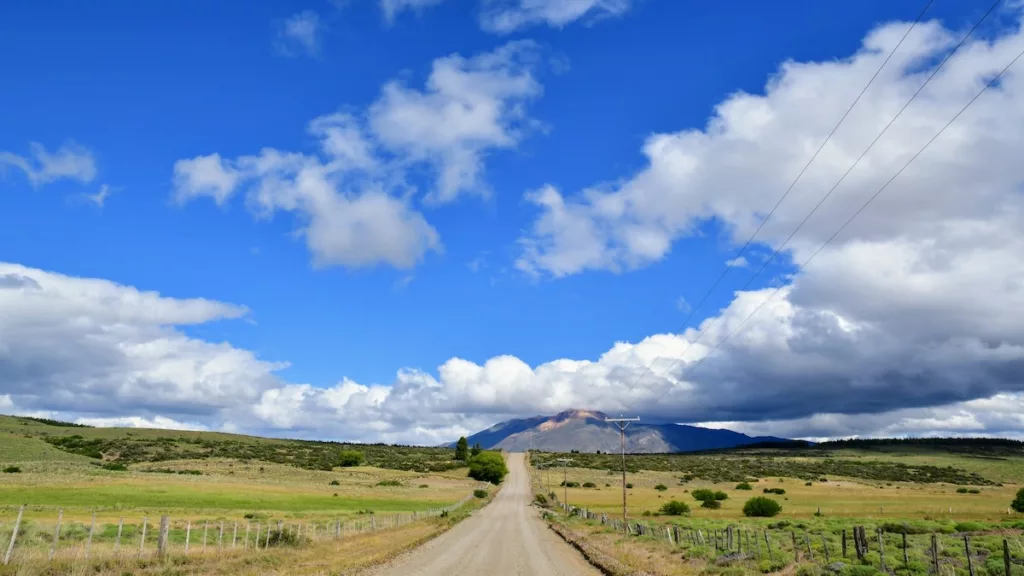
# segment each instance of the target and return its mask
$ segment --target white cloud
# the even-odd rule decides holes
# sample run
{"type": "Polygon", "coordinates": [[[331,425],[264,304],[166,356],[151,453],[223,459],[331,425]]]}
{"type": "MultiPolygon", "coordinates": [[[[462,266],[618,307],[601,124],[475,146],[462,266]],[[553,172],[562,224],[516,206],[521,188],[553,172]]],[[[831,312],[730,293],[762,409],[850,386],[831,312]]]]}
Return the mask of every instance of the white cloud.
{"type": "Polygon", "coordinates": [[[86,194],[85,199],[90,202],[101,208],[105,205],[106,199],[110,196],[111,192],[109,185],[103,183],[100,187],[99,191],[94,194],[86,194]]]}
{"type": "Polygon", "coordinates": [[[560,28],[582,19],[599,19],[609,17],[620,16],[630,9],[632,0],[482,0],[480,23],[483,29],[498,33],[509,33],[521,28],[539,24],[560,28]]]}
{"type": "Polygon", "coordinates": [[[317,56],[320,51],[323,26],[317,13],[311,10],[306,10],[290,16],[280,23],[274,46],[283,55],[293,57],[301,55],[312,56],[317,56]]]}
{"type": "Polygon", "coordinates": [[[385,17],[388,22],[392,22],[398,13],[407,10],[419,11],[425,8],[439,4],[445,0],[380,0],[380,5],[385,17]]]}
{"type": "Polygon", "coordinates": [[[30,144],[30,156],[23,156],[7,151],[0,151],[0,170],[10,167],[17,168],[23,172],[31,184],[36,187],[63,179],[75,180],[86,184],[95,178],[97,169],[94,156],[90,150],[72,141],[68,141],[51,154],[43,145],[35,142],[30,144]]]}
{"type": "Polygon", "coordinates": [[[84,417],[76,419],[75,423],[98,427],[122,427],[175,430],[188,430],[201,431],[209,429],[203,425],[177,421],[161,416],[156,416],[152,418],[147,418],[135,416],[125,417],[106,417],[92,418],[84,417]]]}
{"type": "Polygon", "coordinates": [[[726,266],[736,268],[741,268],[748,267],[749,263],[745,257],[741,256],[726,261],[726,266]]]}
{"type": "Polygon", "coordinates": [[[309,154],[265,148],[258,154],[226,159],[215,153],[177,161],[174,167],[174,196],[181,204],[206,195],[222,206],[239,190],[245,189],[248,206],[259,216],[268,217],[279,211],[294,213],[301,221],[300,231],[317,265],[370,266],[381,262],[399,268],[411,268],[429,252],[442,250],[438,233],[413,206],[415,189],[406,180],[409,171],[425,167],[436,173],[436,184],[424,197],[428,202],[451,202],[463,194],[485,194],[487,190],[482,178],[484,158],[491,150],[515,147],[530,123],[523,105],[541,92],[530,71],[535,46],[528,42],[516,42],[471,58],[454,55],[435,60],[424,91],[393,82],[384,86],[381,97],[361,115],[335,113],[316,118],[309,124],[309,132],[320,141],[320,154],[309,154]]]}

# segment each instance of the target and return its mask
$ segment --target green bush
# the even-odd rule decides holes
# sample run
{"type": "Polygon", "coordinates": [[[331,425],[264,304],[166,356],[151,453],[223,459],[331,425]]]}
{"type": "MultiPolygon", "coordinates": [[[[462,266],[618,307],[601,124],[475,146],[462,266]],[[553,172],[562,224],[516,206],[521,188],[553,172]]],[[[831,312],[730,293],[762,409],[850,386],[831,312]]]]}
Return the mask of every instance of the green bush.
{"type": "Polygon", "coordinates": [[[674,516],[685,515],[690,513],[690,508],[686,503],[674,500],[671,500],[663,504],[660,510],[660,514],[674,516]]]}
{"type": "Polygon", "coordinates": [[[362,452],[355,450],[345,450],[340,452],[338,459],[339,466],[344,467],[360,466],[364,462],[365,458],[362,452]]]}
{"type": "Polygon", "coordinates": [[[560,483],[561,488],[562,487],[580,488],[580,483],[573,481],[564,481],[560,483]]]}
{"type": "Polygon", "coordinates": [[[596,484],[592,482],[584,482],[582,485],[583,488],[596,488],[596,484]]]}
{"type": "Polygon", "coordinates": [[[968,493],[968,489],[965,487],[961,487],[956,490],[957,493],[964,494],[968,493]]]}
{"type": "Polygon", "coordinates": [[[746,576],[746,571],[744,568],[737,566],[732,566],[724,568],[720,571],[719,576],[746,576]]]}
{"type": "Polygon", "coordinates": [[[762,493],[769,494],[773,494],[782,495],[786,494],[785,489],[779,488],[765,488],[762,493]]]}
{"type": "Polygon", "coordinates": [[[334,479],[329,482],[329,485],[333,486],[337,486],[341,484],[340,483],[338,480],[334,479]]]}
{"type": "Polygon", "coordinates": [[[776,515],[782,510],[782,506],[776,501],[772,499],[764,497],[755,497],[748,500],[743,507],[743,512],[746,517],[772,517],[776,515]]]}
{"type": "Polygon", "coordinates": [[[750,483],[746,482],[741,482],[735,486],[735,489],[740,490],[752,490],[752,486],[750,483]]]}
{"type": "Polygon", "coordinates": [[[382,487],[400,487],[403,485],[400,481],[392,479],[384,480],[380,481],[375,485],[382,487]]]}
{"type": "Polygon", "coordinates": [[[109,462],[101,465],[103,469],[111,471],[126,471],[129,469],[125,465],[120,463],[109,462]]]}
{"type": "Polygon", "coordinates": [[[20,467],[16,466],[8,466],[3,469],[4,474],[5,473],[20,473],[21,471],[20,467]]]}
{"type": "Polygon", "coordinates": [[[535,503],[541,506],[548,506],[548,500],[543,493],[536,493],[534,499],[535,503]]]}
{"type": "Polygon", "coordinates": [[[633,484],[631,483],[627,483],[626,486],[627,489],[631,489],[633,488],[633,484]]]}
{"type": "Polygon", "coordinates": [[[728,495],[725,492],[721,491],[715,491],[713,496],[715,500],[723,501],[728,499],[728,495]]]}
{"type": "Polygon", "coordinates": [[[669,488],[663,484],[659,484],[654,487],[656,491],[662,492],[667,490],[669,488]]]}
{"type": "Polygon", "coordinates": [[[474,497],[481,499],[486,498],[489,494],[487,490],[481,489],[476,489],[473,493],[474,497]]]}
{"type": "Polygon", "coordinates": [[[706,500],[702,500],[701,507],[709,509],[717,509],[721,508],[721,502],[717,500],[713,499],[706,500]]]}
{"type": "Polygon", "coordinates": [[[988,525],[978,522],[967,521],[956,523],[953,528],[957,532],[978,532],[985,531],[989,529],[988,525]]]}
{"type": "Polygon", "coordinates": [[[759,563],[758,568],[760,572],[765,574],[782,571],[786,567],[786,563],[778,559],[773,560],[763,560],[759,563]]]}
{"type": "Polygon", "coordinates": [[[796,576],[821,576],[823,570],[818,566],[814,564],[802,564],[797,567],[796,572],[796,576]]]}
{"type": "Polygon", "coordinates": [[[425,489],[431,487],[427,484],[420,484],[418,487],[421,489],[425,489]]]}
{"type": "Polygon", "coordinates": [[[1011,503],[1011,508],[1017,512],[1024,513],[1024,488],[1021,488],[1017,493],[1015,499],[1011,503]]]}
{"type": "Polygon", "coordinates": [[[844,567],[841,572],[841,576],[874,576],[882,574],[879,570],[869,565],[850,564],[844,567]]]}
{"type": "Polygon", "coordinates": [[[700,501],[711,500],[715,500],[715,495],[714,491],[707,489],[694,489],[691,494],[694,499],[700,501]]]}
{"type": "Polygon", "coordinates": [[[469,477],[479,481],[485,481],[494,484],[499,484],[509,472],[505,461],[500,453],[487,451],[483,451],[475,456],[472,456],[469,461],[469,477]]]}

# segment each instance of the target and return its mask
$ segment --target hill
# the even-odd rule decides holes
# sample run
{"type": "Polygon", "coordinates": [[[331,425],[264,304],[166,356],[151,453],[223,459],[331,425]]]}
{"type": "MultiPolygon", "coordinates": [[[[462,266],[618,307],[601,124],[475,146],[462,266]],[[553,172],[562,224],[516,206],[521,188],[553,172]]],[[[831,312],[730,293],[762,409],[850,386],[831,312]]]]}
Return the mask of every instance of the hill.
{"type": "MultiPolygon", "coordinates": [[[[605,421],[606,415],[600,412],[581,410],[568,410],[549,417],[539,416],[530,418],[508,420],[466,438],[472,446],[478,443],[485,448],[497,448],[512,451],[535,450],[553,452],[579,451],[583,453],[616,452],[620,451],[620,432],[616,426],[605,421]]],[[[676,453],[731,448],[767,442],[784,442],[786,440],[772,437],[753,437],[733,431],[674,424],[648,424],[640,422],[630,424],[626,431],[626,451],[630,453],[676,453]]]]}

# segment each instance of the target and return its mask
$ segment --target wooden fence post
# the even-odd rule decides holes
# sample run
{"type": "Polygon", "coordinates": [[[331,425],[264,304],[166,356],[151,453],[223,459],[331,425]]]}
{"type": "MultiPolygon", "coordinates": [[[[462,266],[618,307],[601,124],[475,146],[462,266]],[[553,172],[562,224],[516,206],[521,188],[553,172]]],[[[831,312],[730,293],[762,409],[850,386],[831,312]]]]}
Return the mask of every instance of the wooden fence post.
{"type": "Polygon", "coordinates": [[[272,529],[269,520],[268,522],[268,528],[266,532],[264,548],[265,549],[269,548],[269,545],[271,534],[272,529]]]}
{"type": "Polygon", "coordinates": [[[773,560],[773,556],[771,548],[769,536],[766,529],[763,533],[769,560],[773,560]]]}
{"type": "Polygon", "coordinates": [[[825,563],[828,564],[830,563],[830,558],[827,541],[824,531],[821,535],[824,556],[825,558],[825,563]]]}
{"type": "Polygon", "coordinates": [[[10,561],[15,545],[17,536],[19,532],[20,526],[25,506],[23,504],[19,509],[19,511],[14,526],[9,545],[4,556],[3,563],[6,567],[10,561]]]}
{"type": "Polygon", "coordinates": [[[841,543],[842,551],[842,557],[845,559],[847,556],[847,533],[846,529],[842,529],[842,539],[841,543]]]}
{"type": "Polygon", "coordinates": [[[902,535],[903,559],[905,567],[909,563],[908,552],[907,535],[905,531],[902,535]]]}
{"type": "Polygon", "coordinates": [[[791,531],[792,542],[793,546],[794,558],[794,562],[798,564],[800,557],[799,548],[797,542],[796,536],[795,535],[795,531],[791,531]]]}
{"type": "Polygon", "coordinates": [[[85,558],[88,559],[89,557],[91,545],[93,538],[96,520],[96,516],[95,511],[92,516],[88,538],[86,543],[85,552],[85,558]]]}
{"type": "Polygon", "coordinates": [[[1011,576],[1011,557],[1007,539],[1003,539],[1003,552],[1004,566],[1005,576],[1011,576]]]}
{"type": "Polygon", "coordinates": [[[970,544],[970,535],[964,535],[965,550],[966,554],[967,562],[970,576],[975,576],[975,572],[971,555],[970,544]]]}
{"type": "Polygon", "coordinates": [[[878,528],[876,532],[877,534],[881,568],[882,572],[887,572],[885,562],[884,551],[884,541],[882,529],[878,528]]]}
{"type": "Polygon", "coordinates": [[[939,574],[939,565],[938,542],[937,535],[933,533],[931,536],[931,548],[933,564],[933,569],[936,576],[940,575],[939,574]]]}
{"type": "Polygon", "coordinates": [[[218,539],[218,548],[221,549],[223,548],[224,523],[224,522],[220,520],[218,539]]]}
{"type": "Polygon", "coordinates": [[[162,515],[160,519],[160,523],[157,546],[158,556],[160,559],[164,559],[168,552],[169,528],[170,521],[168,515],[162,515]]]}
{"type": "Polygon", "coordinates": [[[184,548],[186,556],[189,551],[191,524],[190,520],[187,520],[186,527],[186,531],[185,546],[184,548]]]}
{"type": "Polygon", "coordinates": [[[141,559],[142,553],[143,555],[146,534],[148,521],[148,517],[143,517],[142,524],[142,529],[140,539],[139,556],[141,559]]]}
{"type": "Polygon", "coordinates": [[[120,517],[118,527],[114,548],[115,552],[119,550],[120,542],[122,534],[123,526],[123,517],[120,517]]]}
{"type": "Polygon", "coordinates": [[[805,533],[805,542],[807,549],[808,553],[808,557],[812,563],[813,561],[814,563],[814,558],[809,537],[809,535],[805,533]]]}
{"type": "Polygon", "coordinates": [[[208,520],[205,520],[204,523],[203,537],[202,546],[202,551],[205,552],[207,544],[208,528],[208,520]]]}
{"type": "Polygon", "coordinates": [[[231,548],[233,548],[232,549],[236,547],[236,543],[238,530],[238,523],[236,520],[234,523],[231,548]]]}
{"type": "Polygon", "coordinates": [[[50,551],[48,557],[48,561],[52,561],[55,555],[56,549],[58,545],[63,512],[61,508],[58,512],[58,517],[53,540],[50,551]]]}

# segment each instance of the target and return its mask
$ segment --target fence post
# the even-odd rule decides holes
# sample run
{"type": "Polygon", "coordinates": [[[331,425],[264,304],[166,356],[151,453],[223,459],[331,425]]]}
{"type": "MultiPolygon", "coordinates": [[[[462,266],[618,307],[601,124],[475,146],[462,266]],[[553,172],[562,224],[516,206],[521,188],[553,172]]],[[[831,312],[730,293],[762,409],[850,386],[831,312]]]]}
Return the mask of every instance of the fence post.
{"type": "Polygon", "coordinates": [[[218,539],[218,549],[223,549],[224,522],[220,520],[218,539]]]}
{"type": "Polygon", "coordinates": [[[905,567],[909,563],[908,552],[907,535],[905,531],[902,535],[903,559],[905,567]]]}
{"type": "Polygon", "coordinates": [[[931,536],[931,546],[933,565],[934,573],[938,576],[939,574],[939,563],[938,546],[938,542],[937,535],[933,533],[931,536]]]}
{"type": "Polygon", "coordinates": [[[61,525],[63,512],[61,508],[58,512],[58,517],[53,540],[50,551],[48,557],[48,561],[52,561],[55,555],[55,553],[59,540],[60,529],[61,525]]]}
{"type": "Polygon", "coordinates": [[[814,562],[814,558],[809,537],[809,535],[805,533],[805,543],[807,548],[808,554],[808,556],[811,562],[814,562]]]}
{"type": "Polygon", "coordinates": [[[1011,557],[1007,539],[1003,539],[1003,552],[1004,566],[1005,576],[1011,576],[1011,557]]]}
{"type": "Polygon", "coordinates": [[[846,529],[842,529],[842,556],[844,559],[847,558],[847,533],[846,529]]]}
{"type": "Polygon", "coordinates": [[[271,535],[272,528],[269,521],[268,522],[268,529],[266,533],[264,548],[264,549],[268,549],[269,547],[269,543],[271,535]]]}
{"type": "Polygon", "coordinates": [[[259,545],[261,532],[261,524],[258,520],[257,525],[257,532],[255,538],[254,545],[254,549],[258,550],[259,549],[259,545]]]}
{"type": "Polygon", "coordinates": [[[160,522],[157,547],[158,545],[158,556],[160,559],[164,559],[168,553],[169,525],[170,521],[168,515],[161,515],[160,522]]]}
{"type": "Polygon", "coordinates": [[[10,542],[9,544],[3,560],[3,565],[8,565],[15,546],[16,539],[19,531],[24,509],[24,504],[19,509],[19,511],[14,526],[10,542]]]}
{"type": "Polygon", "coordinates": [[[755,546],[755,558],[759,561],[761,556],[760,541],[756,534],[756,529],[753,534],[753,538],[755,546]]]}
{"type": "Polygon", "coordinates": [[[882,530],[879,527],[876,531],[878,539],[878,542],[881,568],[882,572],[887,572],[885,562],[884,551],[884,539],[882,530]]]}
{"type": "Polygon", "coordinates": [[[184,548],[186,556],[189,551],[191,524],[190,520],[187,520],[186,527],[186,531],[185,546],[184,548]]]}
{"type": "Polygon", "coordinates": [[[207,544],[208,526],[208,520],[205,520],[204,523],[203,538],[202,547],[202,551],[205,552],[207,544]]]}
{"type": "Polygon", "coordinates": [[[236,544],[238,529],[238,523],[236,520],[234,523],[232,541],[232,542],[231,546],[233,550],[236,546],[236,544]]]}
{"type": "Polygon", "coordinates": [[[773,556],[770,544],[769,534],[766,529],[763,533],[769,560],[773,560],[773,556]]]}
{"type": "Polygon", "coordinates": [[[970,544],[970,536],[965,534],[964,538],[965,548],[968,567],[970,576],[975,576],[975,572],[971,555],[970,544]]]}
{"type": "Polygon", "coordinates": [[[140,543],[138,555],[141,559],[142,554],[143,554],[148,521],[148,517],[143,517],[142,524],[142,529],[140,539],[140,543]]]}
{"type": "Polygon", "coordinates": [[[824,531],[821,535],[824,556],[825,558],[825,563],[828,564],[830,563],[830,558],[827,541],[824,531]]]}
{"type": "Polygon", "coordinates": [[[799,563],[800,558],[800,554],[796,536],[795,535],[795,531],[791,531],[792,543],[793,544],[794,560],[795,563],[799,563]]]}
{"type": "Polygon", "coordinates": [[[85,558],[88,559],[90,553],[91,543],[93,539],[94,532],[96,520],[96,516],[95,511],[92,516],[88,537],[85,549],[85,558]]]}
{"type": "Polygon", "coordinates": [[[121,535],[122,537],[123,523],[123,517],[120,517],[118,527],[114,548],[115,552],[119,550],[121,535]]]}

